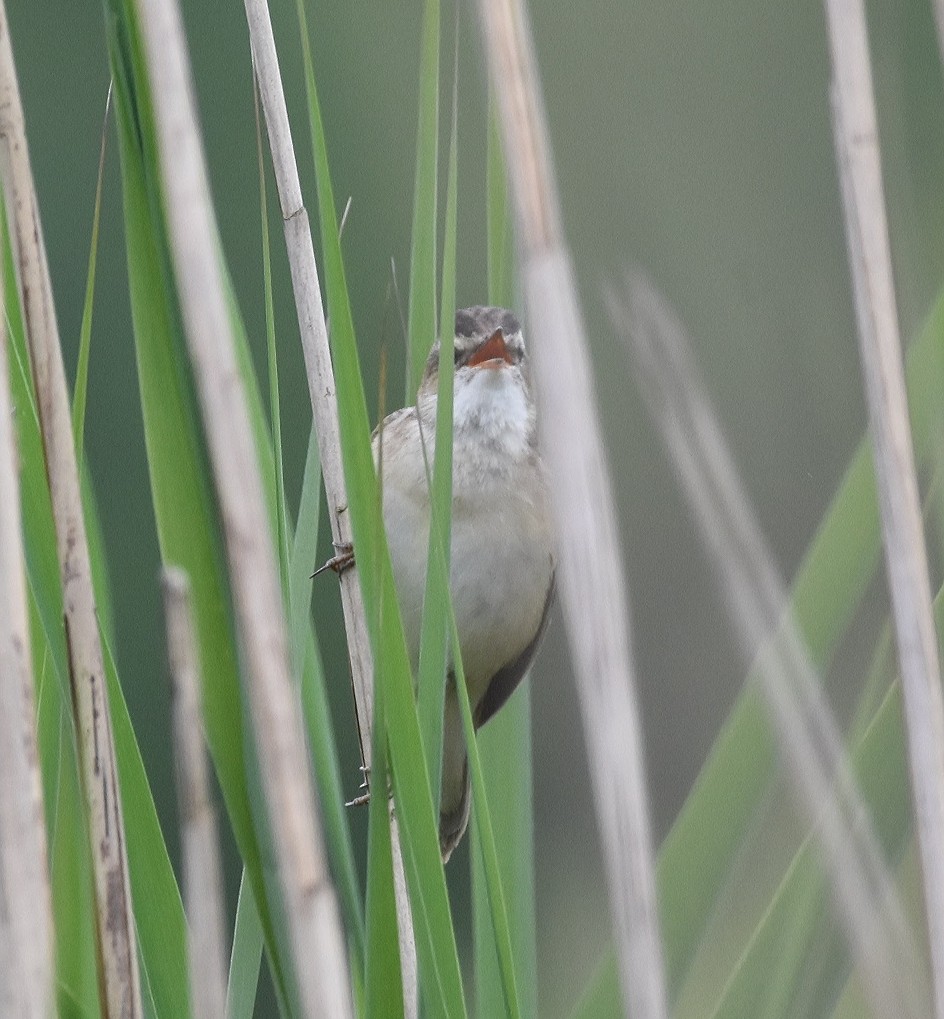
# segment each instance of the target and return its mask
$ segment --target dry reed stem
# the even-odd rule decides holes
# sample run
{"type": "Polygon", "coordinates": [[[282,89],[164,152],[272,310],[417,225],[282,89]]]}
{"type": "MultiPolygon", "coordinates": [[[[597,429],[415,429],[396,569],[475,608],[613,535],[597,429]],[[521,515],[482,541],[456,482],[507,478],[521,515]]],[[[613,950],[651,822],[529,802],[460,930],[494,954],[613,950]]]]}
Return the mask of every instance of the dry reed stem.
{"type": "Polygon", "coordinates": [[[282,891],[295,979],[303,1015],[342,1019],[353,1014],[346,956],[335,892],[330,880],[298,700],[293,686],[281,591],[247,405],[238,367],[202,148],[199,136],[181,16],[175,0],[140,0],[139,9],[154,106],[164,198],[178,291],[219,502],[236,617],[260,765],[282,891]]]}
{"type": "Polygon", "coordinates": [[[32,175],[5,7],[0,2],[0,143],[2,147],[4,183],[36,392],[57,541],[65,622],[83,787],[88,815],[98,922],[98,941],[103,1008],[109,1019],[141,1016],[140,986],[124,832],[101,645],[91,575],[66,380],[32,175]]]}
{"type": "MultiPolygon", "coordinates": [[[[262,102],[281,211],[314,422],[318,442],[333,541],[337,547],[350,544],[352,537],[342,460],[333,369],[308,213],[304,205],[269,11],[265,0],[245,0],[255,74],[262,102]]],[[[340,573],[341,597],[347,635],[364,765],[369,768],[373,711],[372,666],[369,637],[355,564],[340,573]]]]}
{"type": "Polygon", "coordinates": [[[611,321],[634,352],[638,386],[660,430],[727,595],[732,621],[746,649],[761,648],[756,659],[760,682],[781,754],[801,807],[806,812],[823,856],[849,944],[858,962],[875,1014],[891,1019],[923,1016],[927,1010],[927,989],[915,963],[918,954],[865,806],[846,760],[840,733],[792,614],[784,615],[787,592],[761,531],[692,358],[683,325],[653,285],[641,275],[632,274],[625,295],[608,293],[611,321]]]}
{"type": "Polygon", "coordinates": [[[162,574],[169,667],[172,689],[174,743],[185,901],[188,927],[189,974],[193,1014],[201,1019],[224,1019],[226,1006],[226,948],[221,868],[216,818],[210,791],[209,769],[206,755],[201,703],[198,647],[191,607],[189,580],[180,568],[167,567],[162,574]]]}
{"type": "Polygon", "coordinates": [[[2,278],[0,270],[0,777],[0,995],[0,1015],[44,1019],[52,1015],[54,999],[53,923],[41,778],[37,747],[35,701],[30,654],[25,563],[20,514],[19,471],[9,379],[2,278]]]}
{"type": "Polygon", "coordinates": [[[909,763],[922,874],[936,1017],[944,1019],[944,708],[936,631],[907,401],[882,182],[881,161],[863,0],[826,0],[832,60],[833,129],[843,197],[848,251],[854,289],[860,352],[873,441],[886,564],[900,666],[909,763]]]}
{"type": "MultiPolygon", "coordinates": [[[[316,433],[318,442],[333,540],[337,548],[347,546],[353,540],[342,464],[335,382],[308,213],[304,205],[267,0],[245,0],[255,73],[262,102],[278,192],[316,433]]],[[[340,572],[341,597],[347,635],[362,762],[369,785],[373,723],[373,669],[366,618],[355,566],[340,572]]],[[[396,898],[404,999],[407,1019],[418,1014],[418,987],[415,941],[400,846],[398,823],[391,803],[390,816],[396,898]]]]}
{"type": "Polygon", "coordinates": [[[549,470],[559,553],[558,584],[575,667],[614,920],[616,952],[626,1010],[637,1019],[665,1016],[667,1011],[640,725],[636,700],[620,539],[592,381],[588,350],[569,258],[563,238],[530,32],[523,5],[515,0],[482,0],[480,6],[486,53],[498,106],[514,204],[539,413],[540,444],[549,470]]]}

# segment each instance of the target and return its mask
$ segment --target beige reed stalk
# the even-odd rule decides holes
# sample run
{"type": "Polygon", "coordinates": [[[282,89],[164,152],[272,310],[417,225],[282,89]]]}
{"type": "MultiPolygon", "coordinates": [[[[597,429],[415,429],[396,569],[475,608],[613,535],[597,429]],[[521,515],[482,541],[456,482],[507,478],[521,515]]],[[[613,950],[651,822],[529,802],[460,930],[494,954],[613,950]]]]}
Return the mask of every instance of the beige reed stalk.
{"type": "Polygon", "coordinates": [[[238,367],[204,160],[198,129],[181,15],[175,0],[138,0],[154,109],[164,200],[179,296],[219,504],[240,644],[287,925],[295,979],[303,1016],[339,1019],[353,1015],[346,955],[335,891],[331,884],[300,712],[289,665],[289,645],[275,556],[246,400],[238,367]]]}
{"type": "Polygon", "coordinates": [[[598,820],[601,832],[615,932],[615,947],[625,1006],[634,1019],[661,1019],[667,1012],[642,744],[630,640],[627,597],[613,496],[593,387],[588,350],[570,260],[563,235],[529,24],[521,0],[480,0],[484,43],[498,108],[514,206],[539,415],[539,440],[550,474],[559,556],[557,578],[577,679],[598,820]]]}
{"type": "Polygon", "coordinates": [[[927,1014],[929,996],[914,942],[864,802],[847,763],[840,732],[801,634],[789,612],[786,590],[742,484],[713,409],[699,377],[686,333],[674,312],[646,278],[632,274],[625,295],[610,292],[608,302],[613,326],[633,348],[638,386],[662,435],[726,594],[732,621],[746,649],[758,648],[756,672],[785,767],[800,807],[805,810],[822,856],[837,910],[875,1015],[890,1019],[919,1019],[927,1014]]]}
{"type": "Polygon", "coordinates": [[[9,379],[8,337],[3,309],[2,275],[0,271],[0,777],[0,994],[0,1015],[36,1019],[47,1019],[53,1014],[54,990],[52,898],[49,883],[46,833],[38,752],[26,589],[26,573],[20,513],[19,471],[9,379]]]}
{"type": "MultiPolygon", "coordinates": [[[[262,102],[282,216],[311,403],[318,442],[333,541],[338,549],[350,545],[352,534],[342,462],[334,376],[308,213],[304,204],[267,0],[245,0],[255,73],[262,102]]],[[[341,597],[346,629],[362,760],[368,782],[370,774],[373,716],[372,660],[365,614],[355,567],[340,573],[341,597]]],[[[407,1019],[417,1016],[418,1004],[416,949],[399,837],[399,826],[391,804],[390,821],[404,1000],[407,1019]]]]}
{"type": "Polygon", "coordinates": [[[198,645],[191,606],[190,587],[186,572],[169,566],[162,573],[168,656],[172,690],[175,756],[185,905],[188,924],[188,944],[191,1008],[198,1019],[224,1019],[226,1008],[226,949],[221,869],[216,818],[210,791],[210,775],[206,752],[201,703],[198,645]]]}
{"type": "Polygon", "coordinates": [[[22,107],[19,94],[5,8],[0,0],[0,143],[4,184],[35,384],[58,549],[66,636],[78,737],[81,775],[88,817],[96,899],[103,1014],[110,1019],[132,1019],[141,1015],[139,974],[124,833],[103,662],[79,484],[68,394],[48,269],[28,153],[22,107]]]}
{"type": "Polygon", "coordinates": [[[863,0],[826,0],[832,63],[833,129],[843,197],[848,252],[855,296],[860,352],[873,442],[888,582],[890,590],[901,675],[907,746],[923,885],[936,1019],[944,1019],[944,703],[926,550],[906,394],[890,248],[883,193],[881,161],[863,0]]]}

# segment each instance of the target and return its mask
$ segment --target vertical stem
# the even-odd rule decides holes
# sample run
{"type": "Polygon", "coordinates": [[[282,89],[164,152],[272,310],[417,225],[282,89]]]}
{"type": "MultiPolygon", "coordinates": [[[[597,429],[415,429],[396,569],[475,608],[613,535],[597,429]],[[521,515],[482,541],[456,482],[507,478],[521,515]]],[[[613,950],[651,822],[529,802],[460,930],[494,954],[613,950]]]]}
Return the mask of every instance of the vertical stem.
{"type": "Polygon", "coordinates": [[[211,797],[200,701],[199,655],[191,607],[189,582],[183,570],[174,567],[163,570],[162,582],[164,597],[168,656],[172,689],[174,741],[186,912],[189,930],[188,940],[190,971],[191,1005],[194,1015],[204,1019],[224,1019],[226,1006],[225,947],[222,881],[216,820],[211,797]]]}
{"type": "Polygon", "coordinates": [[[860,350],[874,451],[886,564],[900,666],[909,762],[922,873],[936,1017],[944,1019],[944,704],[926,551],[907,402],[882,181],[882,170],[863,0],[826,0],[833,70],[833,125],[845,214],[847,243],[854,288],[860,350]]]}
{"type": "Polygon", "coordinates": [[[31,1019],[45,1019],[52,1014],[54,998],[53,923],[41,781],[37,749],[35,701],[31,663],[17,456],[8,370],[6,317],[3,310],[2,278],[0,270],[0,776],[0,928],[0,1014],[31,1019]]]}
{"type": "Polygon", "coordinates": [[[78,734],[81,772],[89,822],[98,922],[98,943],[103,1004],[109,1019],[132,1019],[141,1015],[140,982],[123,824],[103,660],[92,582],[66,380],[38,211],[29,160],[22,107],[19,94],[5,8],[0,0],[0,144],[2,148],[5,192],[8,205],[35,386],[58,546],[66,638],[78,734]]]}

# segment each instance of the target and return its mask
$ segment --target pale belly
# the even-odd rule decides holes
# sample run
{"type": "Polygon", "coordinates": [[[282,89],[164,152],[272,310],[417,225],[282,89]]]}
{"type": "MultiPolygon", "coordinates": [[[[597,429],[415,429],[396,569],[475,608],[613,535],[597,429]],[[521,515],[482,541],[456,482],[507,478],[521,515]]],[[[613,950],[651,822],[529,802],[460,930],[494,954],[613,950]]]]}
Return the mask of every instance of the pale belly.
{"type": "MultiPolygon", "coordinates": [[[[476,490],[457,493],[453,509],[451,556],[451,585],[466,679],[473,706],[479,701],[494,673],[517,659],[533,640],[541,621],[552,576],[550,527],[540,494],[517,492],[503,501],[496,499],[487,483],[476,490]]],[[[418,661],[427,552],[428,503],[389,487],[385,489],[384,516],[411,662],[415,671],[418,661]]]]}
{"type": "Polygon", "coordinates": [[[546,518],[524,499],[513,499],[495,512],[479,514],[488,522],[485,528],[471,526],[460,502],[454,509],[451,582],[466,678],[472,703],[478,703],[494,673],[516,660],[534,639],[542,620],[552,576],[550,536],[546,518]]]}

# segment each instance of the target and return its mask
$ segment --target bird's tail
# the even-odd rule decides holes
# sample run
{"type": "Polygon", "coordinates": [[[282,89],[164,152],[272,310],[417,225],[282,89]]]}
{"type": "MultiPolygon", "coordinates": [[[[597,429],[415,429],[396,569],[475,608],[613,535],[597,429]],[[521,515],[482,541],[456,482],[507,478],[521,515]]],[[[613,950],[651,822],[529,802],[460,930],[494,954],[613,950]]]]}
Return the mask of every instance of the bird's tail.
{"type": "Polygon", "coordinates": [[[454,685],[450,683],[446,690],[444,712],[442,778],[439,823],[439,834],[442,859],[446,862],[466,831],[470,812],[470,787],[464,733],[454,685]]]}

